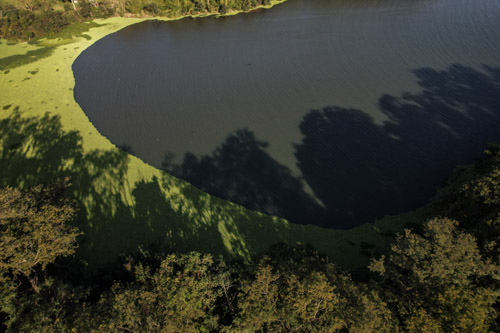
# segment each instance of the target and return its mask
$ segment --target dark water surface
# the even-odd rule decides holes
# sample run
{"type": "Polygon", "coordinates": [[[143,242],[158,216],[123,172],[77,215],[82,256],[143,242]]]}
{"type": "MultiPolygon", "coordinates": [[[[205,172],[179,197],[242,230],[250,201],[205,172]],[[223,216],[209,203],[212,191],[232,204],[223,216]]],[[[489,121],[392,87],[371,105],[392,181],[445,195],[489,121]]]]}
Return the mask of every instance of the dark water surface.
{"type": "Polygon", "coordinates": [[[164,168],[210,193],[264,212],[285,217],[294,222],[333,227],[352,227],[384,215],[406,211],[424,204],[457,164],[468,163],[480,155],[487,142],[500,140],[500,0],[291,0],[268,11],[222,18],[139,23],[103,38],[81,54],[73,66],[76,81],[75,98],[98,130],[112,141],[152,165],[164,168]]]}

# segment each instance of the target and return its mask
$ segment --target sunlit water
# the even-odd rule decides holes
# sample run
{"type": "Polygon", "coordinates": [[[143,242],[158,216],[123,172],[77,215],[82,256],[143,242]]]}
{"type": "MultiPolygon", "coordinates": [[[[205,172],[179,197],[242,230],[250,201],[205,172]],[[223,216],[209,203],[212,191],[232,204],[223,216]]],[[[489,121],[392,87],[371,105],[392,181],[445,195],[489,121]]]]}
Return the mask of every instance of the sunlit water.
{"type": "Polygon", "coordinates": [[[384,215],[402,212],[423,205],[457,164],[470,162],[480,155],[487,142],[500,139],[500,0],[291,0],[270,10],[224,18],[187,19],[173,22],[147,22],[134,25],[104,38],[82,53],[73,66],[76,79],[75,98],[98,130],[113,142],[154,166],[161,167],[211,193],[267,213],[283,216],[294,222],[334,227],[352,227],[384,215]]]}

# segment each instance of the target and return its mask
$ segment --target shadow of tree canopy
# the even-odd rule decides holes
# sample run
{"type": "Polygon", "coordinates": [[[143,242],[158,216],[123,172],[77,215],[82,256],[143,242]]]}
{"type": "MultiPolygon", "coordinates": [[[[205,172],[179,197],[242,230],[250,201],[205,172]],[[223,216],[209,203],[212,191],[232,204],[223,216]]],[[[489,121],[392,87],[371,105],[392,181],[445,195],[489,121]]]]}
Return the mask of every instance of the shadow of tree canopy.
{"type": "Polygon", "coordinates": [[[445,70],[423,68],[413,71],[422,90],[419,94],[406,93],[401,97],[385,95],[379,99],[380,110],[390,119],[381,126],[375,124],[371,117],[359,110],[336,107],[327,107],[322,110],[313,110],[304,117],[299,127],[304,136],[302,143],[296,146],[296,158],[304,177],[316,195],[325,205],[333,226],[347,227],[370,221],[376,218],[414,209],[425,204],[433,194],[436,187],[442,184],[456,165],[470,162],[474,157],[478,157],[488,142],[500,140],[500,69],[485,66],[483,72],[460,65],[453,65],[445,70]]]}
{"type": "Polygon", "coordinates": [[[500,139],[500,69],[483,66],[483,71],[459,65],[453,65],[445,70],[423,68],[413,71],[422,90],[416,94],[405,93],[402,97],[383,95],[379,101],[379,108],[390,120],[378,126],[369,115],[360,110],[332,106],[319,110],[312,110],[305,115],[300,125],[304,140],[295,146],[295,155],[304,179],[313,191],[315,196],[308,195],[301,180],[293,175],[289,169],[275,161],[264,149],[267,143],[258,140],[250,129],[242,129],[229,136],[212,154],[199,157],[187,152],[181,164],[176,165],[168,154],[163,165],[164,169],[209,193],[243,205],[251,209],[286,218],[293,222],[335,228],[349,228],[369,222],[388,214],[396,214],[422,206],[434,194],[434,189],[446,179],[456,165],[470,162],[475,157],[479,156],[487,143],[500,139]],[[323,204],[318,204],[314,196],[323,204]]]}
{"type": "Polygon", "coordinates": [[[9,70],[24,65],[49,57],[55,50],[57,45],[58,46],[69,44],[76,38],[83,38],[87,40],[92,38],[86,33],[92,28],[102,27],[107,24],[99,24],[95,22],[82,22],[78,23],[75,23],[67,27],[61,31],[54,34],[49,34],[42,39],[52,40],[52,44],[47,45],[39,40],[33,40],[28,43],[39,46],[37,49],[28,51],[27,53],[14,55],[2,58],[0,56],[0,70],[9,70]]]}
{"type": "MultiPolygon", "coordinates": [[[[106,151],[97,150],[84,153],[81,136],[75,131],[64,131],[58,116],[53,116],[48,113],[41,117],[22,117],[21,112],[15,112],[9,118],[0,120],[0,167],[2,171],[0,178],[0,187],[9,186],[25,188],[42,183],[49,183],[69,177],[71,184],[69,191],[80,206],[78,220],[74,223],[86,234],[80,242],[80,252],[92,251],[96,244],[96,235],[103,234],[102,229],[108,228],[117,223],[121,216],[130,216],[130,210],[127,206],[124,196],[124,177],[127,171],[128,155],[119,149],[106,151]]],[[[105,242],[106,246],[115,247],[117,239],[105,242]]],[[[108,257],[105,251],[102,258],[108,257]]]]}
{"type": "MultiPolygon", "coordinates": [[[[74,223],[84,234],[79,240],[77,258],[89,264],[85,272],[93,274],[101,270],[112,271],[119,255],[135,254],[141,245],[145,247],[156,242],[166,242],[178,252],[198,251],[228,258],[248,259],[276,242],[285,241],[297,242],[302,233],[278,218],[249,211],[242,207],[209,195],[196,188],[165,173],[158,173],[150,177],[140,177],[131,184],[129,170],[131,165],[128,154],[119,148],[85,151],[82,146],[82,139],[78,132],[64,130],[59,117],[47,114],[42,117],[24,117],[21,111],[14,111],[9,117],[0,120],[0,187],[9,186],[24,188],[43,183],[49,183],[69,177],[71,184],[69,192],[79,205],[78,216],[74,223]]],[[[316,237],[311,232],[309,238],[316,237]]]]}
{"type": "MultiPolygon", "coordinates": [[[[237,255],[227,250],[228,241],[222,238],[216,221],[203,220],[203,212],[211,209],[205,205],[198,204],[198,209],[193,209],[190,199],[183,196],[181,191],[183,186],[165,175],[162,179],[154,177],[150,180],[142,180],[134,184],[129,184],[127,175],[129,164],[128,154],[121,149],[83,151],[81,136],[75,131],[64,131],[59,117],[46,114],[42,117],[24,117],[17,110],[8,118],[0,120],[0,187],[11,186],[25,188],[42,183],[51,183],[69,176],[71,184],[69,191],[79,205],[79,215],[74,223],[84,234],[79,241],[77,256],[87,262],[91,272],[104,269],[121,255],[137,252],[139,246],[146,246],[157,241],[170,242],[172,246],[178,244],[178,250],[201,250],[231,257],[237,255]],[[176,190],[170,196],[167,187],[176,190]]],[[[195,189],[192,195],[210,200],[207,194],[195,189]]],[[[227,216],[219,220],[231,218],[227,216]]]]}
{"type": "MultiPolygon", "coordinates": [[[[309,112],[300,123],[304,141],[296,146],[296,157],[305,179],[325,207],[318,205],[288,168],[277,163],[265,151],[265,145],[248,130],[238,131],[211,155],[199,158],[188,155],[177,171],[205,181],[199,187],[206,189],[212,186],[221,197],[228,198],[225,194],[238,195],[247,203],[255,203],[257,209],[288,217],[291,221],[298,222],[297,216],[303,218],[301,222],[333,227],[357,225],[375,216],[417,207],[431,195],[434,187],[447,177],[454,166],[468,161],[481,152],[485,143],[499,138],[500,120],[497,108],[500,97],[500,70],[486,67],[483,72],[456,65],[444,71],[422,69],[415,72],[423,89],[420,94],[406,94],[402,97],[382,96],[379,106],[391,121],[379,126],[361,111],[332,107],[309,112]]],[[[9,111],[9,116],[0,121],[0,186],[27,187],[71,177],[71,195],[80,203],[79,218],[74,222],[85,234],[79,241],[78,258],[88,261],[89,272],[105,268],[121,254],[135,253],[139,246],[159,241],[169,242],[177,251],[201,251],[232,258],[249,258],[277,242],[312,242],[321,251],[348,265],[363,261],[359,257],[357,247],[349,245],[349,233],[287,224],[278,218],[252,212],[206,193],[165,173],[154,173],[149,177],[130,178],[131,164],[128,154],[120,148],[84,151],[79,132],[64,130],[58,116],[26,117],[19,111],[9,111]]],[[[354,233],[358,240],[375,243],[378,237],[367,227],[354,233]]],[[[176,165],[166,163],[167,168],[176,171],[176,165]]]]}
{"type": "Polygon", "coordinates": [[[173,161],[174,155],[167,155],[162,165],[165,170],[178,177],[185,180],[206,192],[242,205],[250,209],[276,216],[285,217],[295,221],[314,224],[322,213],[322,208],[304,189],[304,184],[292,174],[291,170],[275,161],[265,150],[269,143],[258,140],[253,132],[248,129],[240,129],[228,136],[222,144],[213,151],[212,155],[204,155],[199,158],[190,152],[185,154],[182,164],[178,165],[173,161]]]}
{"type": "Polygon", "coordinates": [[[26,54],[15,55],[6,57],[4,58],[0,58],[0,70],[7,70],[31,63],[36,61],[47,57],[51,55],[55,49],[55,47],[47,46],[46,47],[42,47],[35,50],[28,51],[26,54]]]}

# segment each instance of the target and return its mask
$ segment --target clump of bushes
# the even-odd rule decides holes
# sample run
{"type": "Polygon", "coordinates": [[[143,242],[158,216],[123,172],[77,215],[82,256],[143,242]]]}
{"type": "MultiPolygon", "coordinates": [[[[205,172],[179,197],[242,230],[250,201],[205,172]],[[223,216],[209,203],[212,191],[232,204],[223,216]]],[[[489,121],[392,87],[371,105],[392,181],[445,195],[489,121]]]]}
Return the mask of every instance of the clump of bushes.
{"type": "Polygon", "coordinates": [[[0,38],[12,40],[30,40],[34,38],[48,36],[59,32],[71,24],[84,21],[91,18],[108,17],[114,15],[115,11],[109,6],[85,0],[78,1],[78,6],[73,7],[70,3],[55,1],[22,1],[11,3],[4,3],[0,2],[0,38]]]}
{"type": "Polygon", "coordinates": [[[44,35],[57,32],[70,24],[70,18],[63,12],[57,12],[52,9],[45,11],[32,11],[19,9],[9,6],[1,9],[4,13],[0,20],[0,38],[28,40],[40,35],[44,35]]]}
{"type": "Polygon", "coordinates": [[[269,5],[271,0],[144,0],[81,0],[76,3],[66,0],[0,0],[0,38],[15,40],[28,40],[53,34],[59,32],[71,24],[95,18],[103,18],[118,15],[123,16],[127,15],[175,17],[208,13],[215,13],[224,14],[231,11],[243,10],[245,11],[263,5],[269,5]]]}

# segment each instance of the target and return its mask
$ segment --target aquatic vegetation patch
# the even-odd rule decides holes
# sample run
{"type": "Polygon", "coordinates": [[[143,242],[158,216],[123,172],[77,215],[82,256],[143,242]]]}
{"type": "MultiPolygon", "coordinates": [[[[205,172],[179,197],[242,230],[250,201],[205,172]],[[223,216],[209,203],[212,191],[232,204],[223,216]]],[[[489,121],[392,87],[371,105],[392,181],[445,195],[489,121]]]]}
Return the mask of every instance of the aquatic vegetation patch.
{"type": "Polygon", "coordinates": [[[248,259],[278,242],[294,243],[310,243],[338,263],[350,268],[366,265],[368,258],[364,252],[368,251],[366,244],[381,244],[383,239],[376,226],[368,224],[349,230],[324,229],[310,225],[297,225],[280,218],[252,211],[230,202],[209,195],[191,185],[153,167],[115,146],[95,129],[74,99],[73,93],[74,81],[72,65],[77,56],[97,40],[124,27],[145,19],[110,18],[87,24],[85,32],[77,37],[66,35],[38,41],[41,48],[22,52],[18,47],[2,41],[2,50],[12,47],[19,51],[0,53],[0,69],[5,71],[0,77],[3,111],[0,115],[0,166],[3,170],[0,185],[7,185],[25,187],[69,177],[72,184],[71,193],[80,204],[78,218],[74,224],[85,234],[79,239],[78,258],[87,262],[89,270],[94,271],[115,261],[119,255],[137,251],[138,247],[156,242],[167,242],[180,252],[195,250],[229,258],[248,259]]]}

